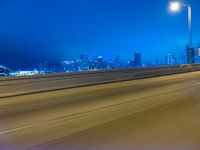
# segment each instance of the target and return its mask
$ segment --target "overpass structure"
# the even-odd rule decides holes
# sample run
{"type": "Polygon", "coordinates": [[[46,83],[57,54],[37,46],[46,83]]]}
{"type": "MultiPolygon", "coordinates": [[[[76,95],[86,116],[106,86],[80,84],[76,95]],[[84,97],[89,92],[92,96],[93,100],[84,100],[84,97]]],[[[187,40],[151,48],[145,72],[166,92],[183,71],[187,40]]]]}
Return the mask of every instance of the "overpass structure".
{"type": "Polygon", "coordinates": [[[57,74],[41,75],[26,77],[4,77],[0,78],[0,149],[5,150],[17,150],[30,149],[53,150],[57,149],[76,150],[80,150],[84,149],[89,150],[108,150],[112,149],[151,150],[199,150],[200,128],[200,65],[184,66],[164,67],[127,70],[103,71],[76,73],[64,74],[66,73],[57,74]]]}

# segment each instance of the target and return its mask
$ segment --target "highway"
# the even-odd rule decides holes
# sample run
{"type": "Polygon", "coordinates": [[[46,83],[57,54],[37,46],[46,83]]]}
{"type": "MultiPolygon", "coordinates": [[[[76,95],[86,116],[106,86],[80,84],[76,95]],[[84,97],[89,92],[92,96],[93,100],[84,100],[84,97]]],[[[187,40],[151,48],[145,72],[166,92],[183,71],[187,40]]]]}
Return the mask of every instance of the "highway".
{"type": "Polygon", "coordinates": [[[180,74],[134,80],[130,80],[111,83],[104,82],[105,77],[98,80],[105,84],[97,85],[93,84],[85,86],[85,80],[81,86],[77,86],[62,87],[69,82],[71,86],[75,79],[71,79],[64,77],[57,77],[58,79],[47,78],[39,79],[34,78],[21,80],[14,80],[10,81],[9,78],[2,79],[0,85],[0,150],[82,150],[200,150],[200,71],[180,74]],[[50,85],[54,87],[50,89],[46,89],[50,85]]]}

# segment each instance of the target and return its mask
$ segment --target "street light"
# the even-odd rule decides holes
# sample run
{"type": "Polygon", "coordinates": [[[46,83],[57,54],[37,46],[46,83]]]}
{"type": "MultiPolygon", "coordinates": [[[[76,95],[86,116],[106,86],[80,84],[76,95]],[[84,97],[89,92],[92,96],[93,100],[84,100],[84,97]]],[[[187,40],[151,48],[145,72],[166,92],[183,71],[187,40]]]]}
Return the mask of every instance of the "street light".
{"type": "Polygon", "coordinates": [[[175,0],[177,1],[173,0],[173,2],[170,2],[170,7],[169,7],[172,12],[176,12],[181,10],[182,7],[187,7],[188,11],[188,30],[189,44],[187,48],[187,63],[190,64],[196,63],[195,62],[195,52],[193,47],[192,36],[192,10],[190,0],[187,1],[187,4],[185,4],[177,0],[175,0]]]}
{"type": "Polygon", "coordinates": [[[175,12],[180,11],[182,7],[187,7],[188,9],[188,26],[189,40],[189,48],[192,49],[192,43],[193,45],[192,40],[192,10],[191,5],[189,0],[188,1],[188,3],[186,4],[176,1],[170,2],[170,11],[175,12]]]}
{"type": "Polygon", "coordinates": [[[180,11],[181,7],[181,3],[177,2],[170,2],[170,10],[174,12],[180,11]]]}

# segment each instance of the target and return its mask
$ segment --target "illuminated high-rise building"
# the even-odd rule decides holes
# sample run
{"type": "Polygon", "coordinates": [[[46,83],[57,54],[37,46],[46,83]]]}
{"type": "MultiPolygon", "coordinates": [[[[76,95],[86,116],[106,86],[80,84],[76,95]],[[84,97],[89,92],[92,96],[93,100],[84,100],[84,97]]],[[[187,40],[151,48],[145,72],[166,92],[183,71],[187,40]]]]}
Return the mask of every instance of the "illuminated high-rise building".
{"type": "Polygon", "coordinates": [[[81,63],[80,64],[80,70],[84,71],[89,69],[89,63],[88,54],[86,53],[82,53],[80,56],[81,63]]]}
{"type": "Polygon", "coordinates": [[[177,60],[176,59],[175,54],[168,54],[166,57],[166,65],[172,66],[177,64],[177,60]]]}
{"type": "Polygon", "coordinates": [[[196,53],[195,58],[195,62],[199,64],[200,64],[200,42],[199,45],[197,47],[197,51],[194,53],[196,53]]]}
{"type": "Polygon", "coordinates": [[[97,68],[99,69],[103,69],[103,57],[102,56],[98,56],[97,59],[97,68]]]}
{"type": "Polygon", "coordinates": [[[179,65],[186,64],[186,59],[185,55],[180,55],[178,59],[178,63],[179,65]]]}
{"type": "Polygon", "coordinates": [[[187,44],[186,49],[187,63],[188,64],[194,64],[195,62],[195,52],[194,48],[192,48],[188,45],[187,44]]]}
{"type": "Polygon", "coordinates": [[[141,55],[140,53],[135,53],[134,56],[134,66],[137,67],[141,67],[142,66],[142,62],[141,55]]]}
{"type": "Polygon", "coordinates": [[[197,48],[197,50],[198,54],[197,54],[200,58],[200,42],[197,48]]]}
{"type": "Polygon", "coordinates": [[[122,64],[120,57],[120,55],[116,55],[115,60],[115,68],[122,68],[123,65],[122,64]]]}

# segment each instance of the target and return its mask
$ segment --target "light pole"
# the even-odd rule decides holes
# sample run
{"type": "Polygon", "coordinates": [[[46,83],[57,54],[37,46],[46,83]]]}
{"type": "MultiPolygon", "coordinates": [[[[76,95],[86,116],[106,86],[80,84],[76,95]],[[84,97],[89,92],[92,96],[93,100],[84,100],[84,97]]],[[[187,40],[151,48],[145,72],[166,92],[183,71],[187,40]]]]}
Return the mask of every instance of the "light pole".
{"type": "Polygon", "coordinates": [[[192,64],[195,63],[195,51],[193,47],[192,36],[192,9],[190,1],[188,0],[186,4],[181,2],[177,0],[174,0],[170,2],[170,9],[172,12],[176,12],[180,11],[182,7],[187,7],[188,11],[188,34],[189,39],[188,43],[189,42],[187,47],[186,48],[187,58],[187,62],[188,64],[192,64]]]}
{"type": "Polygon", "coordinates": [[[176,1],[170,2],[170,9],[172,12],[176,12],[181,10],[182,7],[187,7],[188,9],[188,27],[189,43],[189,48],[193,48],[192,35],[192,9],[190,1],[188,0],[187,4],[176,1]]]}
{"type": "Polygon", "coordinates": [[[187,4],[188,10],[188,26],[189,40],[189,48],[192,48],[193,47],[192,43],[193,45],[192,38],[192,8],[190,3],[189,2],[188,0],[188,6],[187,4]]]}

